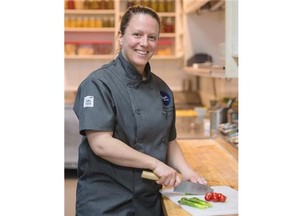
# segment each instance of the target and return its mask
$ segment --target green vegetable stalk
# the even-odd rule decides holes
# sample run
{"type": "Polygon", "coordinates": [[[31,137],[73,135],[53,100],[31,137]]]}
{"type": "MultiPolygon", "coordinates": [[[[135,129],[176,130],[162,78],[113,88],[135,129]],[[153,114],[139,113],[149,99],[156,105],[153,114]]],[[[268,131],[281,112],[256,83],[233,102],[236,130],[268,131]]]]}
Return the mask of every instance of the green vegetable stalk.
{"type": "Polygon", "coordinates": [[[184,205],[185,205],[201,209],[203,209],[207,208],[212,207],[212,204],[200,199],[196,197],[191,198],[183,197],[182,196],[181,200],[178,201],[179,204],[184,205]]]}

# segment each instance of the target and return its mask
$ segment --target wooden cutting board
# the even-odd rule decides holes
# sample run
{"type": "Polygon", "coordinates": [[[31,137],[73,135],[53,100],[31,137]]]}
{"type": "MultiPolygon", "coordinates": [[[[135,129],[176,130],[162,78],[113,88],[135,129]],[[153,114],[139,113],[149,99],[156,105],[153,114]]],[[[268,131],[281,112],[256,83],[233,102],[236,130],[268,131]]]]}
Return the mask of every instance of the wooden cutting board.
{"type": "Polygon", "coordinates": [[[238,191],[228,186],[212,186],[215,192],[223,193],[227,198],[226,202],[222,203],[212,202],[211,203],[213,206],[210,208],[204,209],[200,209],[184,205],[181,205],[177,202],[184,196],[189,198],[192,197],[197,197],[203,200],[204,200],[204,195],[183,195],[176,193],[173,192],[173,189],[169,188],[170,189],[165,189],[160,191],[161,193],[174,203],[184,209],[185,211],[194,216],[206,216],[225,215],[238,214],[238,191]]]}

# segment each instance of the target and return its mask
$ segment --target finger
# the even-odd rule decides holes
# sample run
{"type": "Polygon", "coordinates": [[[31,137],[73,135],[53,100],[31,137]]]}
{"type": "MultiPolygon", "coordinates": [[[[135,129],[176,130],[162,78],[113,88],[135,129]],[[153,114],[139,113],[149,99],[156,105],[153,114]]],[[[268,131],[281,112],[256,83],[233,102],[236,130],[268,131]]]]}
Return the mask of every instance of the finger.
{"type": "Polygon", "coordinates": [[[170,179],[164,176],[162,176],[157,182],[158,184],[163,185],[165,186],[169,184],[170,180],[170,179]]]}
{"type": "Polygon", "coordinates": [[[205,178],[201,177],[197,179],[197,182],[201,184],[207,184],[207,180],[205,178]]]}
{"type": "Polygon", "coordinates": [[[177,175],[175,181],[174,186],[178,186],[181,182],[181,178],[177,175]]]}
{"type": "Polygon", "coordinates": [[[169,186],[174,185],[174,183],[175,181],[173,177],[169,178],[171,177],[167,177],[165,180],[164,184],[165,186],[169,186]]]}

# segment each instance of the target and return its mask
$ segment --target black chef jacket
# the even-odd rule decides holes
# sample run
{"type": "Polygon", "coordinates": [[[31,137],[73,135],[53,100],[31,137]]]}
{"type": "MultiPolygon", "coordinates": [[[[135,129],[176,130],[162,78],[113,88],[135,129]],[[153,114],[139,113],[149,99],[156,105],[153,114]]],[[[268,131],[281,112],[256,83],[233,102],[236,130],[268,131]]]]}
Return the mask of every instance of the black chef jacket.
{"type": "Polygon", "coordinates": [[[120,53],[116,59],[98,69],[90,74],[79,86],[74,106],[74,110],[79,120],[79,128],[80,132],[83,136],[83,140],[79,147],[77,197],[76,200],[76,216],[100,216],[104,215],[115,216],[163,216],[161,204],[161,195],[159,192],[160,187],[155,181],[142,179],[141,174],[142,170],[128,167],[119,166],[111,163],[94,154],[89,145],[85,134],[85,130],[105,131],[112,131],[114,137],[122,141],[136,150],[152,156],[164,162],[166,161],[167,143],[176,138],[175,121],[175,111],[173,95],[171,90],[164,81],[150,71],[150,65],[148,62],[145,69],[147,79],[144,81],[138,71],[120,53]]]}

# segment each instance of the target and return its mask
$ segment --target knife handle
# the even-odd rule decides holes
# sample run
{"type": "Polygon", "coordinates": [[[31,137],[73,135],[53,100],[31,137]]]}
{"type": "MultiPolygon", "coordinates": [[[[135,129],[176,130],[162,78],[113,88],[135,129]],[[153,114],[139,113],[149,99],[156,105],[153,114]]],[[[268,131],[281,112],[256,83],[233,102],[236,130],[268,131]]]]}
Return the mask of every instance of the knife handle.
{"type": "Polygon", "coordinates": [[[156,181],[160,179],[159,177],[152,172],[146,171],[142,171],[141,177],[145,179],[154,180],[156,181]]]}

